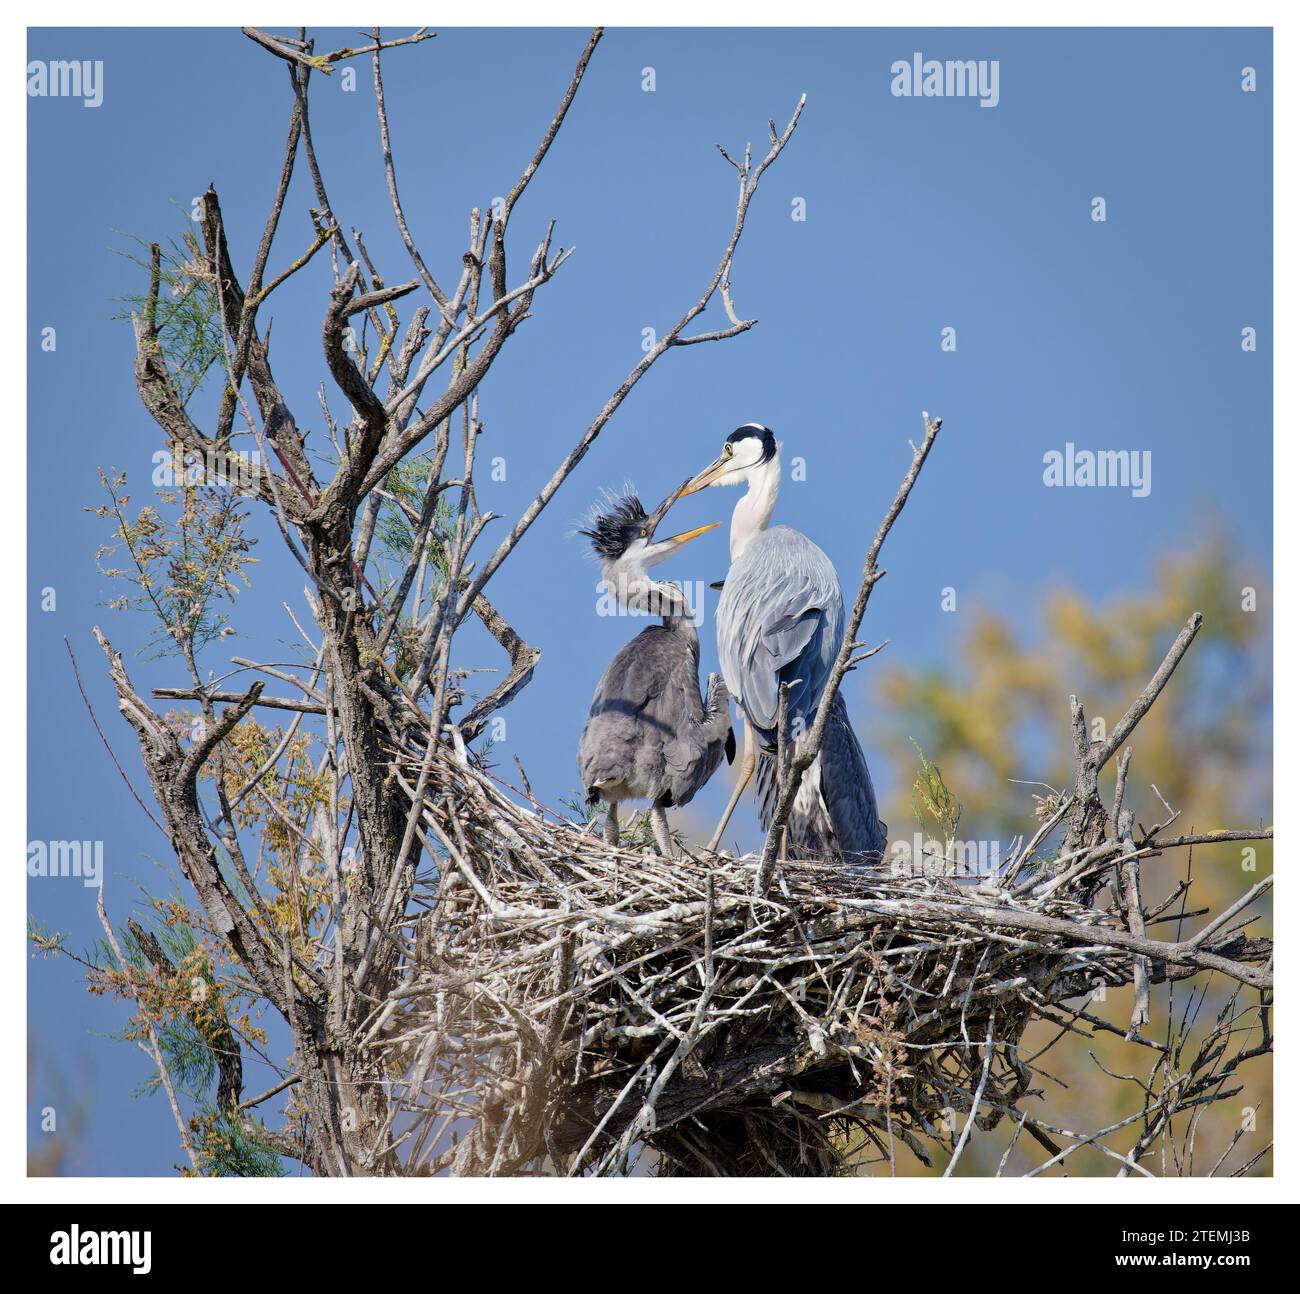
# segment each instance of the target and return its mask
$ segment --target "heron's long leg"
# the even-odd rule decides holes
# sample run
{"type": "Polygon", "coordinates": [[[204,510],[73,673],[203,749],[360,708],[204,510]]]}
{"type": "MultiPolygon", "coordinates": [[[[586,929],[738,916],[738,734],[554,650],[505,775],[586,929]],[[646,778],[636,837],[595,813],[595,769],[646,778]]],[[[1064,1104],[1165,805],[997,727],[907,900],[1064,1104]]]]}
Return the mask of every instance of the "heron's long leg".
{"type": "Polygon", "coordinates": [[[618,819],[618,807],[616,802],[610,802],[603,830],[605,842],[612,847],[617,848],[619,843],[620,833],[618,819]]]}
{"type": "Polygon", "coordinates": [[[755,771],[757,754],[753,734],[748,720],[745,719],[745,745],[738,778],[729,802],[709,844],[710,852],[716,852],[729,820],[755,771]]]}
{"type": "Polygon", "coordinates": [[[649,811],[650,820],[656,844],[661,855],[668,858],[675,857],[675,852],[671,832],[667,819],[666,810],[663,806],[652,805],[649,811]]]}

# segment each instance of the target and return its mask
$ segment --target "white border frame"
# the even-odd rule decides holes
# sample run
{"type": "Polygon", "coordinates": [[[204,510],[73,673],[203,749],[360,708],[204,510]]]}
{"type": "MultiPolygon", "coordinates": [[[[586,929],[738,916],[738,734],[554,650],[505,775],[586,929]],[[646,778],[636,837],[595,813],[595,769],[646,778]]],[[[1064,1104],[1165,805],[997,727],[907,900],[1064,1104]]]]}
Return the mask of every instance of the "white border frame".
{"type": "MultiPolygon", "coordinates": [[[[1175,1204],[1293,1202],[1298,1199],[1295,1107],[1277,1095],[1296,1090],[1293,1030],[1281,1031],[1274,1060],[1275,1177],[1248,1179],[996,1179],[656,1180],[309,1179],[27,1178],[26,1077],[17,1040],[26,1040],[27,906],[24,869],[11,864],[3,869],[4,908],[10,915],[0,948],[9,984],[22,983],[25,991],[0,993],[0,1036],[10,1038],[9,1063],[0,1073],[0,1196],[5,1202],[138,1203],[422,1202],[427,1203],[738,1203],[761,1202],[945,1204],[1042,1203],[1175,1204]]],[[[601,5],[552,0],[544,23],[524,0],[500,0],[473,13],[473,26],[673,27],[922,27],[1272,27],[1273,33],[1274,159],[1274,230],[1299,228],[1296,200],[1296,155],[1293,35],[1298,22],[1293,4],[1097,0],[1045,7],[1025,0],[992,0],[979,6],[946,0],[851,5],[843,0],[804,0],[795,14],[775,0],[607,0],[601,5]]],[[[4,725],[14,744],[0,751],[0,808],[10,860],[24,853],[26,834],[26,616],[33,595],[26,582],[26,395],[24,375],[20,438],[4,477],[5,503],[0,513],[1,552],[22,558],[20,632],[0,636],[3,676],[24,678],[19,710],[4,725]]],[[[1293,427],[1295,372],[1277,358],[1289,353],[1296,259],[1293,241],[1274,237],[1274,427],[1293,427]]],[[[113,6],[114,22],[106,22],[103,7],[81,0],[50,0],[30,15],[34,27],[177,26],[174,8],[155,0],[113,6]]],[[[1274,730],[1286,739],[1275,744],[1274,787],[1293,783],[1296,768],[1297,689],[1288,670],[1275,671],[1274,730]]],[[[1300,479],[1294,438],[1274,436],[1275,552],[1295,552],[1299,509],[1285,506],[1279,483],[1300,479]]],[[[1274,563],[1274,645],[1297,645],[1294,581],[1287,565],[1274,563]]],[[[5,137],[20,142],[11,163],[26,178],[26,98],[15,75],[5,137]]],[[[26,201],[0,205],[0,245],[26,247],[26,201]]],[[[352,26],[359,5],[317,0],[309,5],[313,26],[352,26]]],[[[437,12],[404,3],[383,5],[385,26],[437,26],[437,12]]],[[[5,317],[6,355],[26,358],[29,342],[25,307],[5,317]]],[[[1296,906],[1288,884],[1275,893],[1278,930],[1295,930],[1296,906]]],[[[8,17],[6,48],[27,50],[26,25],[8,17]]],[[[1278,836],[1289,839],[1290,801],[1275,794],[1278,836]]],[[[1295,978],[1285,957],[1279,970],[1283,1001],[1294,1001],[1295,978]]],[[[256,15],[259,26],[300,25],[305,15],[295,11],[279,24],[274,13],[256,15]]]]}

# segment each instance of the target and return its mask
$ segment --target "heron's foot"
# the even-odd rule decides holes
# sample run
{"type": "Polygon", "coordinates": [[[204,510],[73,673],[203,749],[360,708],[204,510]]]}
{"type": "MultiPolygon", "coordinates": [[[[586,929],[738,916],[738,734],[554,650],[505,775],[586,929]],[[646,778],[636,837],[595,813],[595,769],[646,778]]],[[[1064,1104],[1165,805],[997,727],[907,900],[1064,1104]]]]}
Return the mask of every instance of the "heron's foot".
{"type": "Polygon", "coordinates": [[[603,835],[606,844],[613,848],[618,848],[620,839],[620,832],[616,805],[610,805],[604,824],[603,835]]]}
{"type": "Polygon", "coordinates": [[[671,858],[675,856],[675,848],[664,807],[655,806],[651,808],[649,816],[654,837],[658,851],[664,857],[671,858]]]}

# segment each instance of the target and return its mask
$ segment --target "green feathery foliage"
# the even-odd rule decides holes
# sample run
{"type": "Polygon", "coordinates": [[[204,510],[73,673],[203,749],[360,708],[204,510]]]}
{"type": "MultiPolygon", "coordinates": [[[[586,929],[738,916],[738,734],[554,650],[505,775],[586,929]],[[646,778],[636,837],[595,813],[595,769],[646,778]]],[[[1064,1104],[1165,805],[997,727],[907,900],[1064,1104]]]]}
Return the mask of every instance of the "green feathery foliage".
{"type": "MultiPolygon", "coordinates": [[[[210,369],[220,361],[224,369],[223,342],[218,295],[207,268],[207,262],[193,234],[186,229],[179,238],[160,246],[159,289],[156,317],[160,347],[180,403],[185,406],[200,389],[210,369]]],[[[116,299],[128,307],[111,317],[126,320],[148,308],[148,295],[140,293],[116,299]]],[[[147,271],[151,270],[150,256],[118,252],[147,271]]],[[[152,245],[133,235],[127,236],[150,254],[152,245]]]]}

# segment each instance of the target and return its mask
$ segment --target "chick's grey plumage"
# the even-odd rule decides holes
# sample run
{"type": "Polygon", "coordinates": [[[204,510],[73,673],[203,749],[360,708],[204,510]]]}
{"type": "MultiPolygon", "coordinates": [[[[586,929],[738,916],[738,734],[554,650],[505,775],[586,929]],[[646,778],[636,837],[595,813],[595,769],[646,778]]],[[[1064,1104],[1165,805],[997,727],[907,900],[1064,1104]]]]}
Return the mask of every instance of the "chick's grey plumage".
{"type": "Polygon", "coordinates": [[[684,617],[665,617],[665,624],[649,626],[617,652],[598,684],[579,746],[578,763],[589,800],[647,799],[664,808],[688,804],[719,767],[731,730],[725,686],[719,676],[710,674],[707,699],[701,699],[699,684],[699,643],[690,621],[684,617]]]}
{"type": "Polygon", "coordinates": [[[594,519],[588,535],[605,571],[606,580],[625,605],[662,611],[662,623],[645,628],[619,650],[599,681],[579,744],[578,763],[588,802],[603,800],[611,807],[605,834],[614,844],[618,837],[617,810],[623,800],[649,800],[656,841],[662,853],[672,853],[664,809],[687,804],[734,749],[726,689],[720,677],[711,674],[703,699],[699,687],[699,638],[681,589],[649,580],[644,569],[699,532],[653,543],[654,530],[675,494],[649,517],[634,495],[617,500],[594,519]]]}

